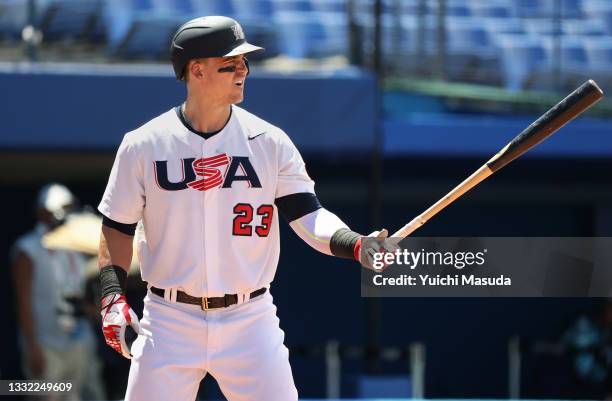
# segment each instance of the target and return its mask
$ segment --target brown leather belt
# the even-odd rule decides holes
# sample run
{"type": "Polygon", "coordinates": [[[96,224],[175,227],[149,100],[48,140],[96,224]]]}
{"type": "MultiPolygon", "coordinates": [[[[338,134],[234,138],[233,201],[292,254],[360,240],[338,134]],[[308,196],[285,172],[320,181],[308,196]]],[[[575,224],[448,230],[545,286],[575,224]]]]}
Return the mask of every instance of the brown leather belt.
{"type": "MultiPolygon", "coordinates": [[[[176,302],[198,305],[204,310],[224,308],[238,303],[238,294],[226,294],[222,297],[193,297],[182,291],[177,291],[176,298],[176,302]]],[[[264,287],[249,293],[249,300],[264,294],[268,288],[264,287]]],[[[154,287],[149,288],[152,293],[163,298],[166,290],[154,287]]]]}

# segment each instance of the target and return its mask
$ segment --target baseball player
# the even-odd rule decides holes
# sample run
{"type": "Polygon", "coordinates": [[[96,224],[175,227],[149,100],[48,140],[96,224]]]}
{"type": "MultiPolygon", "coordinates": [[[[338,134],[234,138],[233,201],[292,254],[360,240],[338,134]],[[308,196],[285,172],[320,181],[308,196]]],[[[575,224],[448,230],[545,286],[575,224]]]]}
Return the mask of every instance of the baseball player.
{"type": "MultiPolygon", "coordinates": [[[[183,104],[164,113],[123,137],[98,211],[104,214],[99,257],[102,298],[103,331],[108,344],[131,361],[126,401],[194,400],[201,380],[209,372],[216,380],[229,401],[289,401],[298,399],[273,299],[269,291],[279,259],[279,212],[306,243],[324,254],[357,260],[371,268],[371,259],[360,261],[361,235],[352,231],[337,217],[321,206],[298,150],[283,131],[237,106],[242,100],[249,67],[246,55],[264,49],[247,42],[241,26],[230,17],[213,16],[194,19],[181,26],[172,39],[171,50],[173,66],[177,79],[186,81],[187,99],[183,104]],[[131,261],[133,237],[135,233],[142,278],[150,287],[144,301],[143,319],[139,321],[124,294],[127,271],[131,261]],[[139,335],[130,347],[130,328],[139,335]]],[[[371,234],[385,240],[386,229],[371,234]]]]}

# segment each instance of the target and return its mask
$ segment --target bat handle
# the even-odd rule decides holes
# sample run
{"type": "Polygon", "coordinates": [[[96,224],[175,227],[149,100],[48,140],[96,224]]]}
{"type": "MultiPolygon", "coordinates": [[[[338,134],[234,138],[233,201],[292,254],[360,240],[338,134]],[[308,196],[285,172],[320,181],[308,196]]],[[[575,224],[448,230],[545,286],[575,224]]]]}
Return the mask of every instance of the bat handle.
{"type": "Polygon", "coordinates": [[[138,338],[138,334],[129,324],[126,328],[125,336],[125,340],[127,345],[131,352],[132,345],[137,338],[138,338]]]}

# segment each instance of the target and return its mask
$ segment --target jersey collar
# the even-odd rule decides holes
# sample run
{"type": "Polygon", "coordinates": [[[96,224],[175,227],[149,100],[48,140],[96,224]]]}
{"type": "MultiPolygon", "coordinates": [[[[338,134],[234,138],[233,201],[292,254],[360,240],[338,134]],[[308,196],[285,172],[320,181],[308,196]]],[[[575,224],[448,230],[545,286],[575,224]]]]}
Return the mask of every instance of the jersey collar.
{"type": "Polygon", "coordinates": [[[222,128],[216,131],[212,132],[202,132],[195,129],[184,116],[182,104],[174,108],[174,109],[177,116],[179,120],[187,130],[197,135],[206,140],[211,138],[225,129],[232,118],[233,114],[233,105],[230,109],[230,114],[227,120],[222,128]]]}

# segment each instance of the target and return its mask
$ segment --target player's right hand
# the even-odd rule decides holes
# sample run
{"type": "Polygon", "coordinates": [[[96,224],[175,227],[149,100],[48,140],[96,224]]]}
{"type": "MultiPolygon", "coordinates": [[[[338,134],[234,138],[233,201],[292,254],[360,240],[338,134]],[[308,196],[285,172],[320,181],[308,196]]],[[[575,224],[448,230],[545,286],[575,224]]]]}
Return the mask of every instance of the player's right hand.
{"type": "Polygon", "coordinates": [[[374,254],[379,253],[385,254],[388,253],[394,254],[396,250],[401,248],[396,243],[388,238],[388,232],[385,228],[379,231],[375,231],[368,235],[368,238],[374,238],[374,240],[370,240],[367,247],[362,247],[361,240],[360,238],[358,242],[358,248],[356,245],[355,254],[356,257],[363,267],[378,272],[384,271],[384,270],[391,265],[383,263],[381,267],[374,264],[374,254]]]}
{"type": "Polygon", "coordinates": [[[102,328],[106,343],[127,359],[131,359],[132,355],[130,351],[131,343],[135,338],[125,340],[129,337],[132,329],[137,335],[141,332],[137,314],[128,306],[125,295],[116,293],[109,295],[103,298],[101,302],[102,328]]]}

